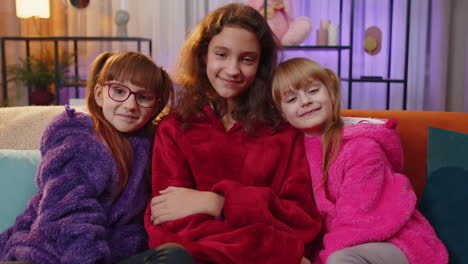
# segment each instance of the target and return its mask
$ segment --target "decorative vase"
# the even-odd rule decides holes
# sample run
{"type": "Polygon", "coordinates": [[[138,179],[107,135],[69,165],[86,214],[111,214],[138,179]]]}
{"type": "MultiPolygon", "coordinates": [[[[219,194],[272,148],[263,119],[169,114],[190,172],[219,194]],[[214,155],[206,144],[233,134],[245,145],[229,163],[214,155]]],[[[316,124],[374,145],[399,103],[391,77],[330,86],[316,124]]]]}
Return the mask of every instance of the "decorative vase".
{"type": "Polygon", "coordinates": [[[339,25],[335,24],[329,24],[328,31],[328,45],[331,46],[338,46],[339,42],[339,25]]]}
{"type": "Polygon", "coordinates": [[[48,90],[46,89],[33,89],[29,95],[29,101],[31,105],[50,105],[53,101],[55,99],[55,95],[48,90]]]}

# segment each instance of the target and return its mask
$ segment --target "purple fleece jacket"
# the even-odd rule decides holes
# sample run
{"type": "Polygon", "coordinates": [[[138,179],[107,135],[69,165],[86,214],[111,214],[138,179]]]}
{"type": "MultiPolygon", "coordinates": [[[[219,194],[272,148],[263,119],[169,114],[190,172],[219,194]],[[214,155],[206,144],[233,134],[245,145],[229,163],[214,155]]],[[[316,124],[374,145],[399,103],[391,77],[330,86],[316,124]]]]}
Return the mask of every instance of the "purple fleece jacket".
{"type": "Polygon", "coordinates": [[[151,153],[150,140],[140,135],[129,136],[134,153],[133,169],[123,192],[115,199],[115,194],[118,184],[118,176],[116,164],[110,153],[94,132],[91,116],[66,107],[66,111],[56,117],[45,131],[41,140],[41,151],[42,159],[39,166],[36,180],[39,190],[29,201],[26,211],[16,219],[15,224],[0,235],[0,260],[7,261],[19,260],[40,263],[114,263],[128,256],[133,255],[147,248],[147,238],[143,223],[143,215],[149,192],[149,185],[146,174],[146,166],[151,153]]]}

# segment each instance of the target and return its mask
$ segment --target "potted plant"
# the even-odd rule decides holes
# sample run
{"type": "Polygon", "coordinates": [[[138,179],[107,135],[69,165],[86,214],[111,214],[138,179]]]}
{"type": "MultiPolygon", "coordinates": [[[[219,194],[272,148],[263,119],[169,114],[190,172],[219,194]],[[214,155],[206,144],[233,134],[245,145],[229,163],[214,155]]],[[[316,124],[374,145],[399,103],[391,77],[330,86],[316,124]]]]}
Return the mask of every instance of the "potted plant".
{"type": "Polygon", "coordinates": [[[37,105],[48,105],[52,103],[55,97],[55,95],[50,91],[50,87],[57,79],[62,83],[65,79],[64,73],[65,74],[68,63],[61,63],[58,76],[55,72],[55,62],[51,55],[48,56],[44,56],[40,59],[30,56],[29,56],[24,59],[20,59],[21,63],[16,65],[9,66],[8,69],[9,81],[21,82],[32,88],[29,97],[30,104],[37,105]]]}

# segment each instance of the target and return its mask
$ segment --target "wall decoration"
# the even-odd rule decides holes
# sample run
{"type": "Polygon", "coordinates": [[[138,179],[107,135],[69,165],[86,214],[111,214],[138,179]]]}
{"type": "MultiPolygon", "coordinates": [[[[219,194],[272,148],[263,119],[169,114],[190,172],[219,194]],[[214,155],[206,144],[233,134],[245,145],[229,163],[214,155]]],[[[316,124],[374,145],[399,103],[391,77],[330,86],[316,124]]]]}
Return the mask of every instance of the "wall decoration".
{"type": "Polygon", "coordinates": [[[382,34],[381,30],[377,27],[373,26],[368,28],[365,32],[364,37],[364,50],[370,55],[376,55],[381,49],[382,38],[382,34]]]}
{"type": "Polygon", "coordinates": [[[121,0],[120,3],[120,9],[116,11],[115,20],[116,25],[117,27],[117,31],[116,33],[117,37],[128,37],[127,27],[128,21],[129,23],[130,16],[129,12],[126,9],[126,0],[121,0]]]}
{"type": "Polygon", "coordinates": [[[115,18],[115,22],[117,26],[117,36],[120,37],[127,37],[128,35],[127,28],[127,24],[129,20],[130,16],[128,12],[125,10],[118,10],[116,13],[115,18]]]}

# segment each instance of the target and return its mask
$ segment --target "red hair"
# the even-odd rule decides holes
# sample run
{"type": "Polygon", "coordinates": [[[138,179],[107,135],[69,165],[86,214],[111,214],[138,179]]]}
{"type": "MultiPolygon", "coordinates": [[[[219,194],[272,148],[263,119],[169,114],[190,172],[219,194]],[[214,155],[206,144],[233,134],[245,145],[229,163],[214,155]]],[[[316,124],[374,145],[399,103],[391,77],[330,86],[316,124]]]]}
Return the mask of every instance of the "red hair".
{"type": "MultiPolygon", "coordinates": [[[[98,56],[92,64],[88,82],[87,83],[87,107],[93,119],[95,131],[99,137],[112,154],[116,162],[119,175],[119,183],[117,195],[124,189],[130,175],[133,164],[133,152],[126,135],[115,129],[105,118],[100,108],[95,99],[96,88],[106,82],[112,80],[123,82],[128,81],[135,85],[146,88],[154,92],[160,100],[154,107],[155,118],[162,111],[165,106],[173,97],[173,84],[168,74],[154,63],[151,59],[141,53],[133,52],[112,53],[106,52],[98,56]]],[[[144,128],[148,137],[152,139],[152,134],[154,127],[150,120],[144,128]]]]}

